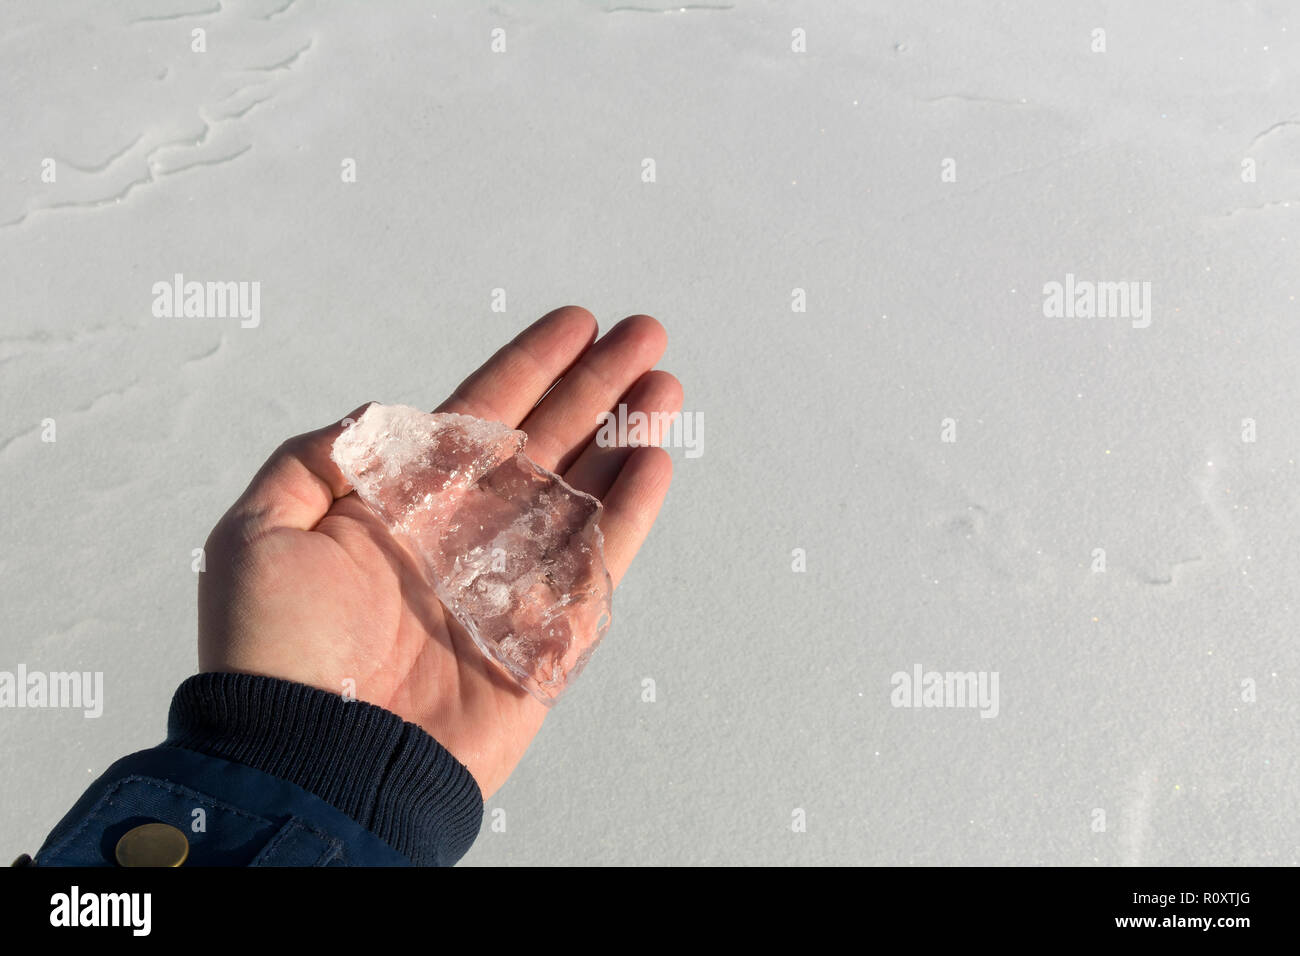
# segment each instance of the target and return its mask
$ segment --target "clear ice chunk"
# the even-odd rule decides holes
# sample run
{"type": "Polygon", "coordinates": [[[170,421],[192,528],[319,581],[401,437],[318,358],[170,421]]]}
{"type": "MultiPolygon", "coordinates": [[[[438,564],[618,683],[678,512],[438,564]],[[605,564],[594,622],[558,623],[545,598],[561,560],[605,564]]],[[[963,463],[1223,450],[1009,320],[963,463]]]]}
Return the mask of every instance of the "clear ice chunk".
{"type": "Polygon", "coordinates": [[[466,629],[480,649],[544,704],[551,705],[578,676],[610,623],[612,583],[604,563],[599,500],[568,485],[561,477],[533,463],[523,452],[526,434],[498,423],[458,414],[427,413],[411,407],[372,404],[334,443],[331,456],[359,496],[421,563],[424,575],[445,607],[466,629]]]}

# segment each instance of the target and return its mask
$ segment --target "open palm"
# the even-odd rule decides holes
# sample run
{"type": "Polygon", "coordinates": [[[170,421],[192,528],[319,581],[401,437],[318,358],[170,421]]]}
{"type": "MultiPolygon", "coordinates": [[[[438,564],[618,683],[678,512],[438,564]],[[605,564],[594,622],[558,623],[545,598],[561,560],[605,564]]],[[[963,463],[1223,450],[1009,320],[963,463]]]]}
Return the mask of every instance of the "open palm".
{"type": "MultiPolygon", "coordinates": [[[[199,664],[202,671],[249,673],[295,681],[374,703],[422,727],[470,769],[486,799],[506,780],[542,724],[548,709],[487,660],[433,594],[414,559],[357,497],[328,456],[344,424],[340,422],[284,442],[210,534],[206,547],[207,568],[199,585],[199,664]]],[[[676,413],[681,408],[682,388],[672,374],[651,370],[667,346],[664,328],[648,316],[631,316],[598,340],[595,319],[583,309],[569,306],[552,312],[524,331],[464,381],[438,409],[498,421],[526,432],[528,457],[604,502],[601,520],[607,566],[616,587],[655,520],[671,479],[671,459],[659,448],[598,447],[594,441],[599,415],[622,402],[632,411],[676,413]]]]}

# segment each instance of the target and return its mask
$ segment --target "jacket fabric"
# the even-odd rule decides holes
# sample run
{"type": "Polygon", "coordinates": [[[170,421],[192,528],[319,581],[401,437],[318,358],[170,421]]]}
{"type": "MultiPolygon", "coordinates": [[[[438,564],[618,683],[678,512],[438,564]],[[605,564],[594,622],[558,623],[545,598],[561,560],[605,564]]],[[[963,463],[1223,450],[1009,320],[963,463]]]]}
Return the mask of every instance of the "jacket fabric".
{"type": "Polygon", "coordinates": [[[480,830],[483,808],[482,793],[467,768],[421,728],[380,707],[293,682],[253,675],[206,673],[189,678],[176,690],[169,713],[167,738],[159,745],[121,758],[99,777],[51,832],[33,860],[35,866],[115,866],[118,840],[143,823],[164,823],[181,830],[190,844],[184,866],[451,866],[465,854],[480,830]]]}

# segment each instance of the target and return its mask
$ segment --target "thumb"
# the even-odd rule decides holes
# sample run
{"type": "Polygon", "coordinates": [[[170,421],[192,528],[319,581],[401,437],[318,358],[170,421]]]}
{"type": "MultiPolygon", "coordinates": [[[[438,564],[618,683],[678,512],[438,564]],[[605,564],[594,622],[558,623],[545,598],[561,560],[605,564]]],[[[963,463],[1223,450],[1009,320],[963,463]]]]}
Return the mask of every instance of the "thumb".
{"type": "Polygon", "coordinates": [[[340,421],[317,430],[293,437],[283,442],[257,473],[245,491],[231,508],[227,517],[242,525],[249,538],[276,528],[312,530],[327,513],[335,500],[348,494],[352,489],[330,457],[334,440],[373,403],[366,403],[340,421]]]}

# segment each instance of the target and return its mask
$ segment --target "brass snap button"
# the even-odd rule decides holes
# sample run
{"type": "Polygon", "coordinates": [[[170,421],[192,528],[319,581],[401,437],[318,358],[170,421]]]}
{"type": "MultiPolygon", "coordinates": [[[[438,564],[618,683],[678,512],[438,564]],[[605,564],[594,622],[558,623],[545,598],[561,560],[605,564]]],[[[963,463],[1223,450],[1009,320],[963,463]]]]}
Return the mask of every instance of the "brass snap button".
{"type": "Polygon", "coordinates": [[[178,867],[188,858],[189,846],[185,834],[175,827],[161,822],[154,822],[135,827],[122,836],[115,847],[115,856],[120,866],[127,867],[178,867]]]}

